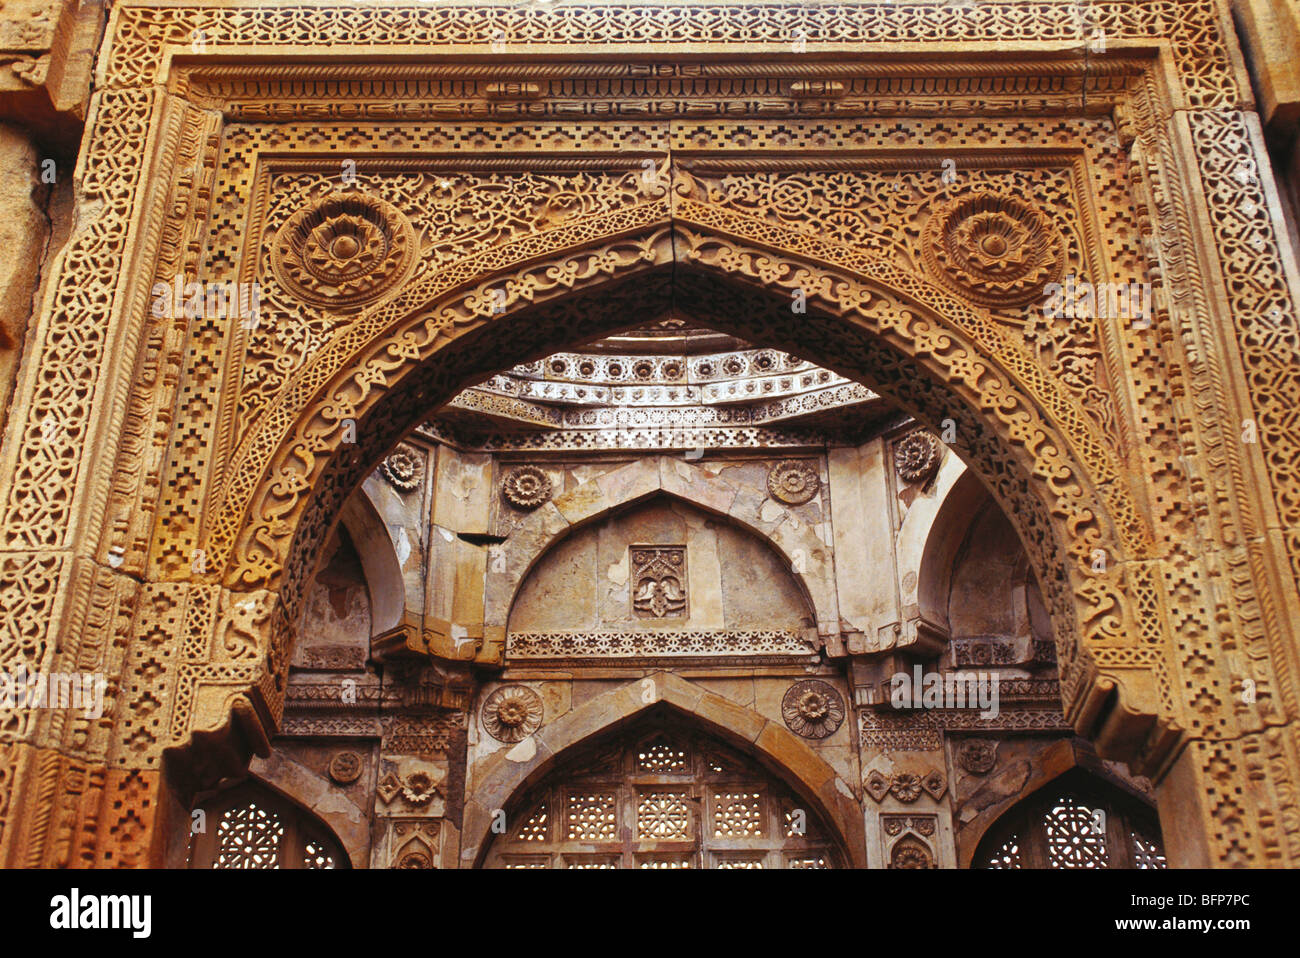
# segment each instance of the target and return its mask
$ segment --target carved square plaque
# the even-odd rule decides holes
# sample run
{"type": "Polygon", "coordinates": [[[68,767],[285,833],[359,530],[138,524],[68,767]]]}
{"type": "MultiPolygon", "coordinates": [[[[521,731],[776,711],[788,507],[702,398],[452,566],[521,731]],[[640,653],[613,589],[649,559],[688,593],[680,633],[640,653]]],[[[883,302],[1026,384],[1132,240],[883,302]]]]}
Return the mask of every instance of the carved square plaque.
{"type": "Polygon", "coordinates": [[[631,545],[630,549],[633,587],[631,591],[633,615],[640,618],[654,618],[684,617],[688,616],[686,565],[686,550],[684,546],[657,546],[631,545]]]}

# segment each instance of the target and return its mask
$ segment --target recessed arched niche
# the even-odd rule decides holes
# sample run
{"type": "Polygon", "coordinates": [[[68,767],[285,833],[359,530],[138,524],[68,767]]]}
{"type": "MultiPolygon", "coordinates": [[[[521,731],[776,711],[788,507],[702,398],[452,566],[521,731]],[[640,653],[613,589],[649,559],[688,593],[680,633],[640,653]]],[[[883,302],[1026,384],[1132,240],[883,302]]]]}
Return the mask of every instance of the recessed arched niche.
{"type": "Polygon", "coordinates": [[[816,626],[812,607],[790,564],[757,534],[670,496],[658,496],[594,520],[557,542],[540,557],[522,583],[510,610],[509,633],[573,631],[671,630],[747,631],[781,629],[797,632],[816,626]]]}

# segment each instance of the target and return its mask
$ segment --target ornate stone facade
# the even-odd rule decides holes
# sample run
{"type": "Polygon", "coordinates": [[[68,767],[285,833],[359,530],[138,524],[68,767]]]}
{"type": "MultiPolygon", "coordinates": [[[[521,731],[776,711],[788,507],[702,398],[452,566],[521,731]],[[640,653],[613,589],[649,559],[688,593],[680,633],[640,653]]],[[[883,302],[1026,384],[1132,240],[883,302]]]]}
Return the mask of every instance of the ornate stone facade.
{"type": "MultiPolygon", "coordinates": [[[[344,790],[372,830],[312,805],[356,865],[457,868],[524,854],[492,847],[492,820],[549,773],[541,764],[610,724],[657,708],[739,737],[758,764],[732,777],[694,737],[688,789],[740,834],[785,828],[777,794],[818,795],[819,845],[764,843],[747,861],[917,867],[969,865],[998,817],[1029,797],[1047,749],[1075,742],[1074,764],[1128,783],[1149,781],[1171,865],[1296,865],[1300,600],[1298,264],[1226,1],[585,5],[577,7],[124,2],[112,8],[87,109],[68,216],[46,261],[15,280],[38,305],[20,336],[6,314],[0,350],[15,383],[0,447],[0,669],[102,677],[104,710],[12,709],[0,716],[0,865],[168,864],[169,832],[206,790],[235,774],[344,790]],[[945,704],[912,713],[889,705],[888,680],[914,661],[950,676],[970,664],[1005,678],[996,715],[945,704]],[[561,581],[565,564],[597,571],[546,613],[519,601],[542,575],[561,581]],[[978,632],[981,593],[1015,610],[978,632]],[[673,322],[732,338],[697,349],[673,322]],[[621,521],[656,537],[612,541],[621,521]],[[966,536],[986,514],[998,537],[966,536]]],[[[78,126],[90,70],[41,16],[4,35],[17,54],[0,101],[39,87],[50,128],[78,126]]],[[[604,828],[606,809],[596,797],[573,809],[581,827],[604,828]]],[[[676,804],[665,797],[645,805],[657,828],[677,827],[676,804]]],[[[548,867],[574,850],[547,832],[548,867]]],[[[1111,857],[1155,862],[1148,843],[1111,857]]],[[[89,29],[68,11],[68,37],[89,29]]]]}

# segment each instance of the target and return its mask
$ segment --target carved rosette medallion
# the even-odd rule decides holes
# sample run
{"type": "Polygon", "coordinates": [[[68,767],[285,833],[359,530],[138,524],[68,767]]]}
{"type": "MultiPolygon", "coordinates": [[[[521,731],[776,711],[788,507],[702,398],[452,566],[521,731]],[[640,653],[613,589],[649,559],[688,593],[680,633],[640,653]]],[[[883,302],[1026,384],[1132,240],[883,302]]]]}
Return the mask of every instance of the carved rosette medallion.
{"type": "Polygon", "coordinates": [[[382,463],[381,471],[385,479],[398,491],[408,493],[418,488],[422,480],[424,472],[424,457],[419,450],[403,442],[397,446],[382,463]]]}
{"type": "Polygon", "coordinates": [[[790,505],[799,505],[809,501],[818,493],[820,481],[816,470],[810,462],[799,460],[785,460],[773,466],[768,472],[767,485],[770,496],[775,500],[790,505]]]}
{"type": "Polygon", "coordinates": [[[332,758],[328,767],[328,773],[331,779],[338,784],[345,785],[353,783],[360,777],[362,769],[362,761],[358,753],[351,751],[341,751],[332,758]]]}
{"type": "Polygon", "coordinates": [[[506,473],[502,481],[502,496],[512,505],[518,508],[528,510],[538,508],[550,499],[552,494],[552,485],[549,476],[541,469],[535,466],[523,465],[512,469],[506,473]]]}
{"type": "Polygon", "coordinates": [[[805,680],[794,684],[785,694],[782,704],[782,715],[787,726],[798,735],[811,739],[823,739],[834,733],[840,727],[845,715],[844,703],[838,692],[827,683],[817,680],[805,680]]]}
{"type": "Polygon", "coordinates": [[[916,801],[922,792],[922,780],[918,775],[908,772],[900,772],[893,775],[890,780],[889,793],[900,802],[909,803],[916,801]]]}
{"type": "Polygon", "coordinates": [[[398,858],[395,868],[402,869],[426,870],[432,868],[432,862],[428,853],[422,849],[405,852],[398,858]]]}
{"type": "Polygon", "coordinates": [[[541,698],[534,690],[522,685],[502,686],[489,695],[483,706],[481,715],[484,727],[493,738],[506,744],[517,743],[533,733],[541,726],[543,718],[543,704],[541,698]]]}
{"type": "Polygon", "coordinates": [[[911,433],[897,443],[894,450],[895,464],[898,475],[906,482],[922,484],[928,483],[938,471],[941,457],[941,445],[936,437],[926,432],[918,430],[911,433]]]}
{"type": "Polygon", "coordinates": [[[979,775],[987,774],[993,768],[996,762],[996,743],[986,739],[967,739],[960,744],[957,753],[957,760],[959,765],[968,772],[979,775]]]}
{"type": "Polygon", "coordinates": [[[927,222],[923,237],[923,256],[928,269],[940,282],[965,298],[985,306],[1000,307],[1021,306],[1044,296],[1044,286],[1060,280],[1065,264],[1065,243],[1061,234],[1044,214],[1018,197],[989,190],[970,191],[936,210],[927,222]]]}
{"type": "Polygon", "coordinates": [[[355,192],[329,195],[294,213],[277,232],[271,251],[271,265],[277,280],[291,293],[311,305],[340,310],[355,309],[382,296],[404,280],[414,262],[417,245],[413,226],[401,211],[382,199],[355,192]]]}
{"type": "Polygon", "coordinates": [[[929,870],[936,867],[932,853],[925,843],[911,835],[907,835],[895,843],[891,851],[889,868],[904,869],[929,870]]]}
{"type": "Polygon", "coordinates": [[[437,783],[432,775],[424,771],[418,771],[409,775],[403,784],[402,794],[406,801],[414,805],[422,805],[430,801],[439,791],[437,783]]]}

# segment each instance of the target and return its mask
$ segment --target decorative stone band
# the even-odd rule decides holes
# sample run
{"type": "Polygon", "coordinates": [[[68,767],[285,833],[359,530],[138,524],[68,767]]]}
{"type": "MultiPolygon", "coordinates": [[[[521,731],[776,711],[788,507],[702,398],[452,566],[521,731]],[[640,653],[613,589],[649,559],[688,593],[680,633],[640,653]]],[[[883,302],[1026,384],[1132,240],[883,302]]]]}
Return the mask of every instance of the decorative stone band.
{"type": "Polygon", "coordinates": [[[768,395],[760,392],[715,400],[708,398],[693,400],[654,388],[627,390],[627,402],[617,397],[569,396],[557,388],[554,395],[538,395],[539,391],[512,396],[481,385],[462,391],[450,402],[451,406],[544,426],[582,429],[635,428],[649,426],[710,427],[757,425],[791,420],[832,409],[840,409],[878,400],[879,396],[866,387],[840,379],[828,386],[805,390],[793,396],[768,395]],[[552,407],[541,403],[563,404],[552,407]]]}
{"type": "Polygon", "coordinates": [[[653,452],[684,449],[809,449],[827,445],[837,438],[833,433],[809,428],[770,429],[759,427],[734,428],[730,427],[689,428],[599,429],[548,430],[535,432],[476,434],[462,434],[445,422],[419,426],[419,434],[467,450],[487,452],[620,450],[653,452]]]}
{"type": "Polygon", "coordinates": [[[754,349],[696,355],[670,354],[627,355],[621,351],[611,354],[555,353],[545,359],[519,365],[500,375],[514,379],[593,384],[643,384],[695,385],[712,382],[724,383],[737,380],[781,374],[788,377],[808,376],[803,385],[810,385],[819,373],[826,372],[825,382],[834,375],[794,356],[769,349],[754,349]]]}
{"type": "Polygon", "coordinates": [[[368,738],[377,739],[383,734],[378,716],[358,715],[305,715],[286,715],[278,734],[282,738],[368,738]]]}
{"type": "Polygon", "coordinates": [[[747,665],[799,663],[816,660],[816,649],[799,632],[787,630],[655,630],[651,631],[539,632],[512,633],[507,637],[506,656],[508,662],[544,663],[557,665],[603,660],[615,665],[628,666],[669,658],[676,664],[691,662],[724,663],[730,661],[742,661],[747,665]]]}
{"type": "Polygon", "coordinates": [[[864,710],[860,712],[861,744],[866,747],[895,751],[933,751],[942,747],[942,733],[946,731],[1001,733],[1032,732],[1068,732],[1071,728],[1059,709],[1003,709],[994,719],[983,719],[976,710],[942,709],[923,712],[893,714],[864,710]]]}
{"type": "MultiPolygon", "coordinates": [[[[214,54],[226,47],[251,47],[269,55],[278,46],[370,45],[385,48],[422,44],[464,48],[503,42],[513,49],[532,44],[580,50],[598,44],[726,45],[750,52],[757,45],[788,50],[803,38],[809,47],[850,45],[871,47],[952,39],[999,44],[1053,37],[1082,44],[1102,30],[1110,43],[1169,37],[1174,65],[1193,107],[1219,107],[1238,101],[1239,93],[1216,0],[1181,0],[1177,4],[1147,0],[1120,0],[1094,5],[1000,2],[965,6],[942,3],[811,4],[657,3],[591,4],[577,13],[568,8],[542,12],[521,4],[337,5],[315,10],[298,5],[158,8],[126,5],[115,15],[111,51],[104,65],[107,86],[152,84],[169,44],[190,47],[198,36],[214,54]]],[[[652,69],[628,56],[614,68],[630,78],[649,80],[652,69]]],[[[734,104],[745,105],[735,92],[735,65],[728,63],[726,94],[734,104]]],[[[758,109],[769,106],[771,85],[752,97],[758,109]]],[[[677,97],[683,110],[696,106],[696,97],[677,97]]],[[[692,62],[692,82],[710,73],[692,62]]]]}

